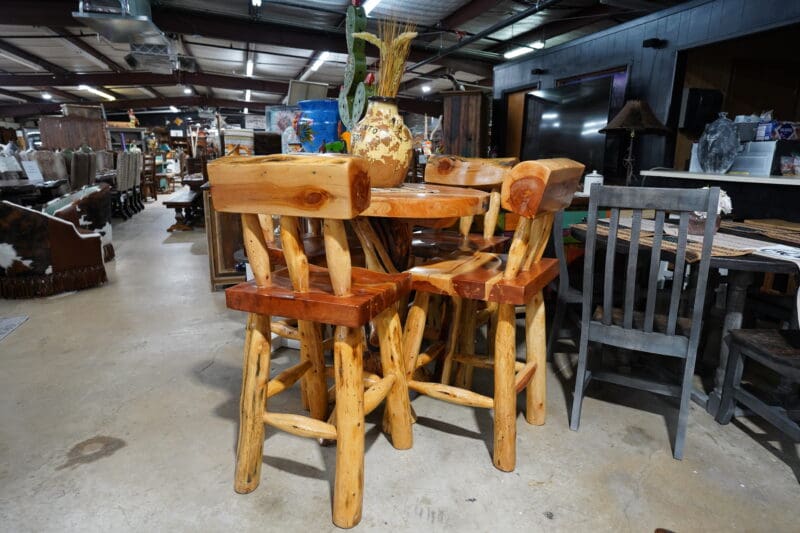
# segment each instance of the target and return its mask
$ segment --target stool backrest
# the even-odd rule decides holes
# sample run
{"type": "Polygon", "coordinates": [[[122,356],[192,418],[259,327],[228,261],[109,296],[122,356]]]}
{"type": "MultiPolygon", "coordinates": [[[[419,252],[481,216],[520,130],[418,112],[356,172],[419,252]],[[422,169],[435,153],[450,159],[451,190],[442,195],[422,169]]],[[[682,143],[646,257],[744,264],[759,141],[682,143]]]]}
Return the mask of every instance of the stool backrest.
{"type": "Polygon", "coordinates": [[[274,214],[280,215],[281,239],[287,266],[294,291],[309,292],[309,265],[303,246],[300,217],[323,219],[323,230],[328,269],[333,289],[337,296],[349,295],[351,284],[351,260],[343,220],[354,218],[370,204],[370,186],[365,164],[362,159],[350,156],[296,155],[275,155],[255,157],[227,156],[208,163],[208,170],[214,207],[218,212],[241,212],[244,242],[257,285],[266,286],[270,279],[270,268],[267,244],[272,232],[270,216],[274,214]]]}
{"type": "Polygon", "coordinates": [[[585,168],[583,164],[564,158],[524,161],[514,166],[503,183],[501,191],[501,203],[502,207],[520,216],[509,250],[504,279],[510,279],[516,277],[520,270],[526,271],[541,258],[550,236],[554,215],[569,205],[585,168]]]}
{"type": "Polygon", "coordinates": [[[428,157],[424,178],[425,182],[443,185],[467,187],[482,187],[501,186],[508,173],[519,161],[516,157],[500,158],[468,158],[450,155],[433,155],[428,157]]]}
{"type": "Polygon", "coordinates": [[[207,167],[216,211],[261,214],[269,214],[344,220],[354,218],[370,204],[370,187],[364,161],[357,157],[342,155],[331,156],[319,155],[276,155],[254,157],[228,156],[211,161],[207,167]]]}

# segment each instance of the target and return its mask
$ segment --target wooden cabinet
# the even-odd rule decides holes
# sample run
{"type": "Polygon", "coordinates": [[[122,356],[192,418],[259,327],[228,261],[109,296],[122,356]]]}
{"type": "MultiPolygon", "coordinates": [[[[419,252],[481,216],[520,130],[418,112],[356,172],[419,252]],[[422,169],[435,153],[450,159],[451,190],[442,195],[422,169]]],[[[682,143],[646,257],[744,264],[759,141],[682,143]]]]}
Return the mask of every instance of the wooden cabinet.
{"type": "Polygon", "coordinates": [[[466,157],[487,157],[487,151],[489,135],[489,114],[490,100],[488,95],[481,91],[455,91],[443,93],[443,115],[442,130],[444,153],[466,157]]]}
{"type": "Polygon", "coordinates": [[[236,261],[233,254],[238,250],[243,249],[242,231],[240,215],[231,213],[218,212],[214,210],[209,188],[204,187],[203,194],[210,274],[210,281],[212,290],[217,290],[225,286],[245,281],[245,275],[236,270],[236,261]]]}

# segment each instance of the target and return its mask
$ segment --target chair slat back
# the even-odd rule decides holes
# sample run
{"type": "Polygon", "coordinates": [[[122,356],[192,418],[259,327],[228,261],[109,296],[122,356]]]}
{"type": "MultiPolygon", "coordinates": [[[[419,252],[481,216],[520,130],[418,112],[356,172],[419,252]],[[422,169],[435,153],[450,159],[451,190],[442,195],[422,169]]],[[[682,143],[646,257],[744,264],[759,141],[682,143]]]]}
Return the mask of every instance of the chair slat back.
{"type": "Polygon", "coordinates": [[[598,240],[599,212],[610,208],[605,258],[603,262],[602,313],[602,324],[608,326],[614,324],[628,330],[637,330],[647,333],[655,331],[671,336],[680,334],[677,327],[681,300],[691,288],[685,288],[684,280],[687,260],[689,217],[692,211],[707,213],[700,259],[690,267],[697,270],[697,281],[694,289],[688,347],[696,349],[699,336],[715,226],[715,220],[720,188],[700,189],[676,189],[609,187],[596,185],[592,187],[588,214],[586,248],[584,264],[583,323],[587,328],[594,310],[593,303],[594,277],[596,269],[595,253],[598,240]],[[656,328],[655,319],[657,308],[657,285],[663,245],[667,239],[675,243],[675,253],[669,258],[674,262],[673,285],[669,292],[668,309],[664,326],[656,328]],[[647,292],[641,319],[635,319],[637,300],[636,296],[639,261],[642,255],[650,260],[647,282],[647,292]],[[624,286],[621,324],[613,318],[617,282],[624,286]],[[628,254],[624,276],[614,272],[618,251],[628,254]],[[644,210],[655,210],[652,231],[642,232],[644,210]],[[646,233],[653,245],[649,254],[639,252],[640,243],[646,233]],[[667,213],[680,215],[677,227],[671,226],[668,233],[665,224],[667,213]],[[630,224],[622,224],[621,210],[633,210],[630,224]],[[620,236],[623,231],[631,235],[620,236]]]}
{"type": "Polygon", "coordinates": [[[335,156],[315,155],[277,155],[254,157],[227,156],[208,163],[209,180],[216,210],[226,212],[271,214],[315,218],[352,219],[369,206],[370,199],[370,185],[364,161],[358,157],[339,155],[335,156]]]}

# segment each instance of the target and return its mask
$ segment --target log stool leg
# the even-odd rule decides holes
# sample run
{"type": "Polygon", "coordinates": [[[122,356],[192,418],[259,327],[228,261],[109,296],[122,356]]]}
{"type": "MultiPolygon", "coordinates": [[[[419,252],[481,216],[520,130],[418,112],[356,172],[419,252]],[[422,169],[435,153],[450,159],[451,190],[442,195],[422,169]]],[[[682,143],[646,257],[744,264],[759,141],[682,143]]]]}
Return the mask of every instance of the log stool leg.
{"type": "Polygon", "coordinates": [[[416,360],[420,350],[426,324],[431,293],[423,292],[417,292],[415,296],[414,301],[408,313],[403,334],[403,360],[406,366],[406,375],[410,379],[416,367],[416,360]]]}
{"type": "Polygon", "coordinates": [[[515,306],[511,304],[500,304],[498,310],[498,320],[495,341],[494,388],[494,446],[493,461],[495,466],[502,471],[513,471],[515,466],[516,416],[515,369],[516,342],[515,337],[515,306]]]}
{"type": "MultiPolygon", "coordinates": [[[[459,353],[465,355],[475,355],[475,339],[477,315],[477,301],[468,299],[463,303],[460,338],[460,344],[459,353]]],[[[472,384],[474,369],[473,365],[460,364],[457,371],[455,381],[455,385],[461,388],[470,389],[472,384]]]]}
{"type": "Polygon", "coordinates": [[[364,416],[364,396],[362,362],[363,341],[360,328],[350,328],[338,326],[335,333],[334,357],[336,389],[336,427],[337,433],[336,466],[333,501],[333,523],[340,527],[351,528],[361,520],[364,476],[364,441],[365,437],[364,416]]]}
{"type": "Polygon", "coordinates": [[[314,322],[298,320],[298,329],[300,336],[300,360],[311,362],[311,368],[304,375],[301,382],[303,398],[312,418],[319,420],[325,420],[327,416],[328,406],[327,386],[325,374],[324,352],[320,325],[314,322]]]}
{"type": "Polygon", "coordinates": [[[449,385],[451,380],[451,375],[453,368],[453,356],[455,355],[460,344],[459,339],[464,302],[463,298],[456,296],[452,296],[453,307],[450,328],[447,345],[447,349],[442,366],[442,373],[440,382],[445,385],[449,385]]]}
{"type": "Polygon", "coordinates": [[[545,309],[543,295],[540,290],[526,305],[526,362],[536,362],[536,369],[532,379],[526,388],[526,419],[529,424],[540,425],[545,424],[546,410],[546,336],[545,309]]]}
{"type": "Polygon", "coordinates": [[[259,485],[262,460],[265,428],[264,424],[267,396],[267,383],[269,378],[271,349],[270,340],[270,316],[250,314],[248,318],[243,365],[243,376],[240,403],[240,416],[234,488],[237,493],[249,493],[259,485]]]}
{"type": "Polygon", "coordinates": [[[395,374],[396,380],[387,396],[383,422],[384,431],[391,435],[393,446],[398,449],[411,449],[413,441],[411,422],[411,413],[405,366],[401,354],[402,332],[398,313],[393,306],[382,312],[375,320],[380,340],[381,364],[384,376],[395,374]]]}

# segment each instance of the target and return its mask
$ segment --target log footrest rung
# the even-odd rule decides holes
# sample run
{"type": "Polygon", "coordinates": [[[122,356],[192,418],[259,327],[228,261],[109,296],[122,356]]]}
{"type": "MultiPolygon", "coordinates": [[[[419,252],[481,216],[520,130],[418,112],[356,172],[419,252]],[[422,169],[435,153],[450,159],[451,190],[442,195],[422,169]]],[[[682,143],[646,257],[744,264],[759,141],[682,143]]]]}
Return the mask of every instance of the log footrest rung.
{"type": "Polygon", "coordinates": [[[311,367],[311,361],[304,361],[287,369],[271,380],[267,384],[267,399],[289,388],[301,378],[311,367]]]}
{"type": "MultiPolygon", "coordinates": [[[[455,354],[453,357],[453,361],[470,366],[487,369],[494,369],[495,362],[493,358],[468,354],[455,354]]],[[[519,372],[526,366],[525,363],[517,361],[514,365],[515,372],[519,372]]]]}
{"type": "Polygon", "coordinates": [[[304,437],[332,440],[337,439],[337,434],[335,426],[326,422],[300,415],[266,412],[263,419],[265,423],[280,430],[299,436],[304,437]]]}
{"type": "Polygon", "coordinates": [[[443,354],[446,347],[445,342],[437,342],[429,347],[427,351],[419,354],[416,359],[415,368],[420,368],[439,358],[443,354]]]}
{"type": "Polygon", "coordinates": [[[409,389],[431,397],[437,399],[464,406],[484,408],[490,409],[494,407],[494,400],[490,397],[473,392],[466,389],[438,383],[424,382],[413,380],[408,382],[409,389]]]}
{"type": "Polygon", "coordinates": [[[515,378],[515,392],[520,393],[529,383],[535,374],[537,367],[537,362],[531,362],[524,365],[521,370],[517,370],[515,378]]]}
{"type": "Polygon", "coordinates": [[[390,374],[378,381],[364,392],[364,412],[365,416],[372,412],[386,397],[396,381],[396,377],[394,374],[390,374]]]}

